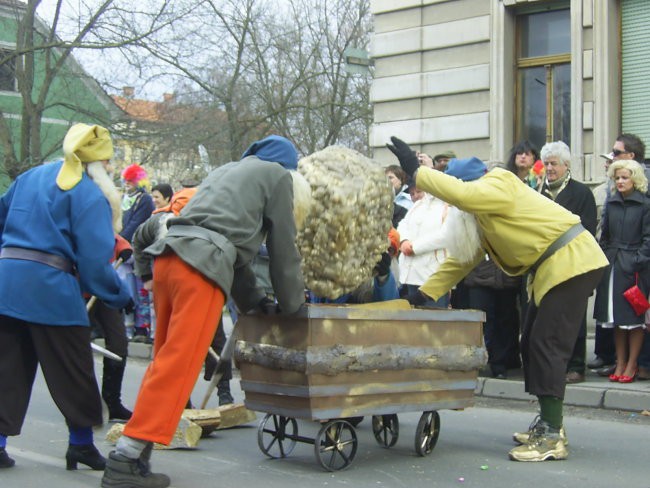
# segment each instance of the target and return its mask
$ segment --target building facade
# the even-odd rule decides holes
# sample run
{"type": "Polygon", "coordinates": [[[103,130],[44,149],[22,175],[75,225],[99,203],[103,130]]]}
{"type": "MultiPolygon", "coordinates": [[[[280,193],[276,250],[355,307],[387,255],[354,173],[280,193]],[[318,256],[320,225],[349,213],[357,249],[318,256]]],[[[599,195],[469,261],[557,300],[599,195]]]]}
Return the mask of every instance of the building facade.
{"type": "Polygon", "coordinates": [[[374,107],[374,121],[370,136],[375,158],[383,163],[394,163],[394,156],[384,147],[391,135],[396,135],[418,149],[431,155],[453,149],[460,157],[475,156],[490,162],[505,162],[512,146],[519,140],[528,139],[539,147],[549,140],[564,140],[572,149],[572,174],[583,181],[596,183],[604,179],[603,160],[597,155],[608,152],[619,132],[635,133],[650,145],[650,65],[646,57],[650,44],[650,3],[646,0],[371,0],[375,30],[371,50],[375,68],[371,96],[374,107]]]}

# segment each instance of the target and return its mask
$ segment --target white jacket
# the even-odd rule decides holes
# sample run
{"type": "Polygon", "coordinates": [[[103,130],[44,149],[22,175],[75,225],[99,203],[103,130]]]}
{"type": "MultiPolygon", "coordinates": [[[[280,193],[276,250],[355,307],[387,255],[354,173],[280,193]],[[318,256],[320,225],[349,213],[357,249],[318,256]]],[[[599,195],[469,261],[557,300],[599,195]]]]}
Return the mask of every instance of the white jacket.
{"type": "Polygon", "coordinates": [[[448,254],[445,248],[447,230],[444,224],[448,209],[448,205],[441,200],[436,198],[429,194],[425,194],[423,198],[414,203],[413,206],[399,224],[398,229],[401,241],[410,240],[415,254],[411,256],[400,254],[399,259],[399,280],[401,284],[422,285],[431,275],[435,273],[448,254]]]}

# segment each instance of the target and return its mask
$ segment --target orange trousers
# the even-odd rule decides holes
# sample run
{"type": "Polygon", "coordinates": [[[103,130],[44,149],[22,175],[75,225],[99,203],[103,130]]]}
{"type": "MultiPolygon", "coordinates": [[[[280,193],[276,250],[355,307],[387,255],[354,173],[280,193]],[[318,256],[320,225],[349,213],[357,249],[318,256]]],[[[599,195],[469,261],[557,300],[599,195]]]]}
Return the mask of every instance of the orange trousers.
{"type": "Polygon", "coordinates": [[[195,269],[185,263],[176,254],[170,253],[156,258],[153,278],[154,303],[157,319],[154,343],[154,356],[144,375],[132,417],[125,426],[124,434],[129,437],[168,445],[173,437],[185,406],[190,396],[219,323],[226,296],[221,289],[195,269]]]}

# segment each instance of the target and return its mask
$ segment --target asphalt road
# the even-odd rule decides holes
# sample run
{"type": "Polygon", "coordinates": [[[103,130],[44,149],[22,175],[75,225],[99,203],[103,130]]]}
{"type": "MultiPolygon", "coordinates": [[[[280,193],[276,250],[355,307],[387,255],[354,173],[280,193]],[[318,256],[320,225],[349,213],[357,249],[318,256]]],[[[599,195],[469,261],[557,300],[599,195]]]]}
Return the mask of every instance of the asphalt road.
{"type": "MultiPolygon", "coordinates": [[[[270,459],[261,452],[257,443],[257,424],[264,414],[258,413],[258,420],[250,425],[218,431],[201,441],[197,450],[171,450],[154,452],[153,469],[171,475],[173,488],[239,487],[282,488],[307,486],[326,487],[338,486],[427,488],[438,487],[479,487],[486,488],[519,487],[534,488],[541,487],[650,488],[650,462],[649,458],[650,418],[623,412],[570,408],[566,409],[565,424],[570,443],[568,460],[542,463],[517,463],[508,460],[507,453],[512,446],[511,435],[514,430],[526,429],[535,414],[535,404],[531,402],[493,400],[477,397],[477,406],[463,411],[441,411],[441,431],[436,447],[428,457],[418,457],[414,450],[415,433],[420,413],[399,414],[400,432],[396,445],[389,449],[380,447],[374,439],[370,419],[366,418],[357,428],[358,450],[355,460],[348,469],[332,473],[323,470],[317,462],[312,444],[298,443],[289,457],[282,459],[270,459]]],[[[67,444],[67,430],[39,374],[22,436],[9,439],[8,451],[18,461],[15,468],[0,471],[0,488],[70,488],[99,486],[101,474],[84,468],[77,471],[66,471],[64,457],[67,444]]],[[[146,363],[140,360],[131,360],[128,366],[124,392],[126,403],[132,406],[146,363]]],[[[318,423],[298,421],[299,435],[313,438],[318,431],[318,423]]],[[[106,455],[111,448],[103,439],[108,426],[96,431],[96,445],[106,455]]],[[[207,384],[200,380],[193,396],[194,402],[200,402],[207,384]]],[[[235,400],[244,400],[237,381],[232,381],[235,400]]]]}

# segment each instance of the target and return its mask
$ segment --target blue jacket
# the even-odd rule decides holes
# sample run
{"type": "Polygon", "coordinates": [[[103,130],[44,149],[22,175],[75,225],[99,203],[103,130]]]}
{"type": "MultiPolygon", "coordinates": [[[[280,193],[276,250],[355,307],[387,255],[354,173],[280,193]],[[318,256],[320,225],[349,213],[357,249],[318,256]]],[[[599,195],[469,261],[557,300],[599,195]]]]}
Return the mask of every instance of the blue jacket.
{"type": "Polygon", "coordinates": [[[122,231],[120,233],[121,236],[131,243],[135,232],[138,227],[150,217],[155,209],[155,205],[151,196],[145,192],[143,188],[138,188],[139,193],[134,203],[128,210],[124,211],[122,219],[123,227],[122,231]]]}
{"type": "Polygon", "coordinates": [[[76,265],[78,276],[60,270],[38,262],[15,259],[0,259],[0,314],[35,323],[68,326],[88,325],[88,318],[82,292],[87,292],[97,297],[113,308],[120,308],[126,305],[130,297],[128,290],[112,268],[110,261],[113,255],[114,239],[110,205],[97,185],[84,173],[81,181],[69,191],[60,191],[55,182],[62,162],[57,162],[36,167],[19,176],[0,200],[0,247],[15,247],[36,250],[64,257],[76,265]]]}

